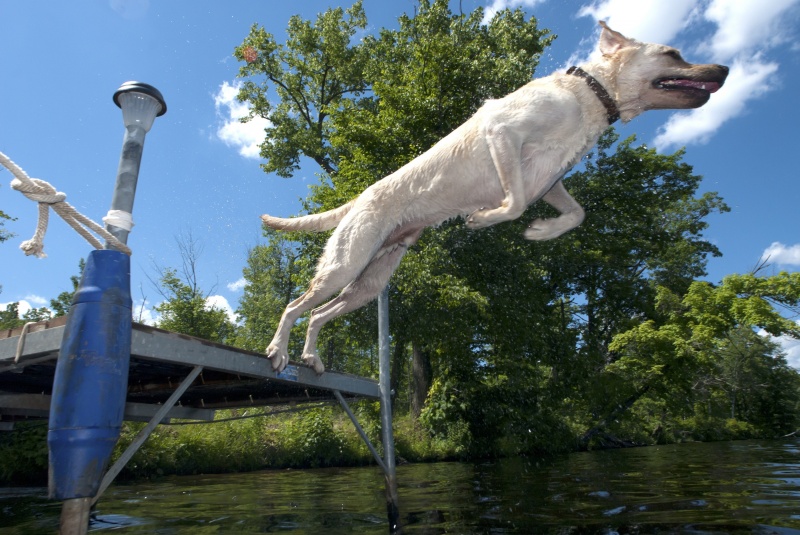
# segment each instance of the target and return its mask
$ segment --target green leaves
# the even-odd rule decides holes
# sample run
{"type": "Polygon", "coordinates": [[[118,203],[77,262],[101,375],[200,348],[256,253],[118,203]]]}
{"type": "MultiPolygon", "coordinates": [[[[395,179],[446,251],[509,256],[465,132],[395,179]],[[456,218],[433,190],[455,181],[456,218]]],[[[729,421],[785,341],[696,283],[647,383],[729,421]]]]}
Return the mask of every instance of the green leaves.
{"type": "MultiPolygon", "coordinates": [[[[237,345],[255,351],[263,351],[274,333],[283,311],[287,304],[297,297],[301,291],[301,285],[307,277],[303,277],[303,267],[299,259],[299,244],[291,241],[285,235],[266,229],[265,234],[269,240],[267,244],[257,246],[250,250],[243,274],[247,282],[237,311],[243,319],[243,324],[237,338],[237,345]]],[[[297,350],[296,343],[293,349],[297,350]]]]}
{"type": "Polygon", "coordinates": [[[166,268],[162,273],[160,280],[161,292],[168,299],[153,308],[161,316],[158,322],[158,327],[171,331],[185,334],[217,342],[225,342],[233,333],[235,327],[228,319],[227,313],[223,310],[207,304],[206,297],[199,289],[183,281],[178,275],[177,271],[171,268],[166,268]]]}
{"type": "Polygon", "coordinates": [[[749,417],[751,422],[766,429],[790,428],[797,414],[775,427],[768,412],[753,412],[744,415],[736,411],[737,399],[740,409],[747,403],[771,404],[775,410],[788,411],[787,407],[797,402],[799,377],[776,352],[777,348],[757,333],[761,328],[773,335],[800,336],[800,330],[795,322],[783,316],[773,305],[777,303],[795,310],[800,302],[800,273],[781,273],[771,277],[758,277],[752,274],[727,276],[718,287],[702,281],[693,281],[683,298],[662,287],[658,294],[658,307],[665,315],[665,322],[646,321],[615,337],[608,349],[619,354],[618,360],[606,368],[607,373],[622,376],[628,384],[653,386],[663,395],[676,390],[684,393],[674,403],[684,411],[690,411],[695,400],[707,400],[706,406],[711,407],[712,401],[721,397],[734,405],[729,418],[749,417]],[[760,376],[760,384],[783,383],[778,389],[784,391],[783,399],[766,402],[763,393],[748,378],[760,376]]]}
{"type": "Polygon", "coordinates": [[[311,158],[328,174],[335,173],[339,156],[329,143],[330,133],[327,118],[343,109],[345,100],[361,94],[369,88],[363,76],[366,58],[364,47],[350,42],[357,32],[366,28],[366,18],[360,1],[348,9],[332,8],[320,14],[314,24],[295,16],[290,19],[287,31],[288,39],[285,45],[278,45],[273,36],[257,25],[253,26],[247,38],[233,53],[237,59],[247,61],[240,69],[239,77],[246,79],[237,98],[242,102],[248,102],[251,107],[250,117],[260,116],[270,121],[260,155],[268,161],[262,166],[266,172],[289,178],[298,169],[301,155],[311,158]],[[245,56],[251,59],[255,50],[255,61],[248,61],[245,56]]]}

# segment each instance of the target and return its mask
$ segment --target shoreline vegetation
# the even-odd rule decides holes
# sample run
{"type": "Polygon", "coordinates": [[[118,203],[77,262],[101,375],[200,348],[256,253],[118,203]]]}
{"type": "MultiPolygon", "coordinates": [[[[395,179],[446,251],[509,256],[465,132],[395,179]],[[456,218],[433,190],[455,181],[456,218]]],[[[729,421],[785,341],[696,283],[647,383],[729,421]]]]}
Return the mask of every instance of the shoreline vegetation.
{"type": "MultiPolygon", "coordinates": [[[[157,479],[164,476],[246,472],[273,469],[303,469],[331,467],[376,466],[372,455],[348,418],[339,407],[331,405],[301,410],[290,415],[273,416],[263,409],[239,409],[219,411],[215,422],[199,423],[182,421],[158,426],[118,476],[117,481],[157,479]]],[[[481,442],[472,440],[466,426],[454,426],[446,434],[434,435],[409,414],[395,416],[394,424],[397,464],[456,461],[473,462],[489,459],[518,456],[549,456],[593,449],[636,447],[683,442],[781,438],[781,436],[764,436],[747,423],[732,419],[721,421],[687,421],[685,428],[667,431],[658,428],[648,437],[640,436],[635,440],[603,434],[588,447],[581,447],[579,438],[549,434],[532,437],[498,437],[492,450],[477,451],[481,442]]],[[[0,435],[0,482],[5,485],[47,485],[47,427],[44,421],[19,423],[15,432],[0,435]]],[[[379,409],[377,402],[362,402],[353,406],[360,422],[373,444],[381,454],[379,409]]],[[[145,423],[125,422],[112,461],[116,460],[134,439],[145,423]]]]}

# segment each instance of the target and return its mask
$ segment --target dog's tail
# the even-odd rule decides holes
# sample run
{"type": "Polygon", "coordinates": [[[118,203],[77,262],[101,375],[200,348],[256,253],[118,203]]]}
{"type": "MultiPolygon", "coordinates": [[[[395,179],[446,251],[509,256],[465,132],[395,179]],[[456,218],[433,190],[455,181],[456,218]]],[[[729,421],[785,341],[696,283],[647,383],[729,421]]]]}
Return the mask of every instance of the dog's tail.
{"type": "Polygon", "coordinates": [[[266,226],[277,230],[288,231],[306,231],[321,232],[335,228],[344,217],[351,209],[355,203],[355,199],[346,204],[334,209],[325,212],[292,218],[283,218],[275,217],[265,214],[260,217],[266,226]]]}

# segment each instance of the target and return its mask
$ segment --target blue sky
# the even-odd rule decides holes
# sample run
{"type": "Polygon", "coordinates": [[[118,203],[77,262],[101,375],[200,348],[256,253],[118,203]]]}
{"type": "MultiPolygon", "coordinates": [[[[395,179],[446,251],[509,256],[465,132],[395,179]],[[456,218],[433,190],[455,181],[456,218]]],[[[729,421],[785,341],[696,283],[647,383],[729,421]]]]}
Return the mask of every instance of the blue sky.
{"type": "MultiPolygon", "coordinates": [[[[235,121],[247,110],[233,100],[238,64],[231,54],[256,22],[283,41],[287,21],[294,13],[310,20],[330,6],[350,6],[333,0],[290,2],[183,0],[78,0],[71,2],[0,0],[0,150],[33,176],[48,181],[85,215],[99,222],[109,208],[123,134],[121,114],[110,97],[124,81],[137,80],[157,86],[167,101],[168,113],[157,119],[146,141],[129,242],[132,249],[132,290],[136,309],[144,308],[146,318],[160,297],[147,278],[156,276],[154,266],[180,267],[176,237],[190,233],[204,246],[199,261],[199,281],[217,305],[235,310],[242,291],[242,272],[248,249],[262,241],[259,214],[296,215],[309,185],[316,183],[318,169],[309,163],[290,180],[262,173],[256,145],[262,138],[263,124],[235,121]]],[[[797,204],[800,194],[796,157],[800,109],[800,0],[453,0],[454,11],[485,7],[488,13],[504,7],[521,7],[559,37],[544,55],[537,75],[546,75],[590,56],[598,34],[597,18],[632,38],[676,45],[690,61],[724,63],[732,67],[727,83],[704,108],[689,112],[652,111],[618,128],[623,137],[636,133],[640,141],[667,153],[686,145],[685,160],[704,178],[702,189],[720,192],[733,212],[711,217],[706,237],[722,250],[724,257],[710,260],[708,280],[718,281],[727,274],[746,272],[769,254],[772,271],[800,269],[797,204]]],[[[19,300],[23,308],[43,305],[70,286],[69,278],[92,247],[54,215],[45,241],[46,259],[27,257],[16,247],[35,232],[37,206],[9,187],[12,175],[0,168],[0,209],[17,219],[4,227],[17,235],[0,246],[0,306],[19,300]]],[[[364,0],[371,31],[396,25],[397,16],[414,11],[414,0],[364,0]]],[[[800,344],[784,340],[793,362],[800,366],[800,344]]]]}

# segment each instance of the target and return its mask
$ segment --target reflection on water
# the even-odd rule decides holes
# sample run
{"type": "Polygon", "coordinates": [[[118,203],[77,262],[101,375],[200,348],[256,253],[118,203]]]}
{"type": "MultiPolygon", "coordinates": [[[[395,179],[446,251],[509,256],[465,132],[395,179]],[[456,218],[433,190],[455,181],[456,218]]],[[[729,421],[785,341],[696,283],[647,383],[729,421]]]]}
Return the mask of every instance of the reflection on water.
{"type": "MultiPolygon", "coordinates": [[[[800,533],[800,441],[748,441],[726,443],[690,444],[574,454],[538,462],[532,459],[511,459],[485,464],[446,463],[398,466],[400,504],[405,533],[426,534],[451,533],[800,533]]],[[[387,533],[382,475],[377,467],[366,468],[260,472],[256,473],[168,478],[151,483],[112,486],[99,504],[92,531],[121,530],[125,533],[187,534],[291,532],[301,534],[387,533]]],[[[55,534],[61,505],[44,499],[44,489],[0,489],[0,531],[4,534],[55,534]]]]}

